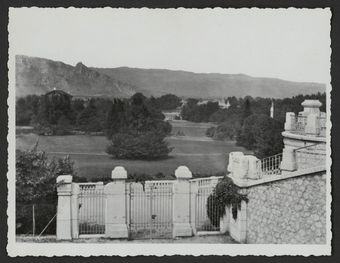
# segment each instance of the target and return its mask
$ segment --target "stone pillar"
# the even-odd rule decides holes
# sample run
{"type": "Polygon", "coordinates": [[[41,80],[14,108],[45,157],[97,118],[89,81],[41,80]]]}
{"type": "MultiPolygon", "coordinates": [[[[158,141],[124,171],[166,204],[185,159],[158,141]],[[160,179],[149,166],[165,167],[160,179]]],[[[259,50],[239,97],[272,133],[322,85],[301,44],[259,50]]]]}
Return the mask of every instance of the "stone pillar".
{"type": "Polygon", "coordinates": [[[286,112],[286,118],[284,127],[285,131],[291,131],[295,130],[296,125],[296,121],[295,114],[294,112],[286,112]]]}
{"type": "Polygon", "coordinates": [[[176,169],[175,174],[177,181],[173,185],[173,238],[178,237],[188,236],[192,236],[193,232],[190,223],[190,185],[189,181],[192,177],[191,171],[185,166],[180,166],[176,169]]]}
{"type": "Polygon", "coordinates": [[[72,175],[62,175],[57,177],[57,188],[58,200],[57,213],[56,236],[58,240],[70,240],[72,237],[72,211],[71,213],[72,203],[71,199],[72,193],[72,175]]]}
{"type": "Polygon", "coordinates": [[[229,155],[229,161],[227,169],[228,172],[233,173],[235,169],[234,168],[234,163],[235,165],[236,166],[237,166],[239,162],[239,158],[244,155],[243,152],[230,152],[229,155]]]}
{"type": "Polygon", "coordinates": [[[304,107],[304,115],[315,114],[319,115],[320,111],[320,109],[319,109],[322,105],[322,103],[318,100],[303,100],[305,101],[300,104],[304,107]]]}
{"type": "Polygon", "coordinates": [[[305,132],[306,134],[315,135],[319,135],[320,131],[320,123],[317,114],[309,114],[307,117],[307,123],[305,128],[305,132]]]}
{"type": "Polygon", "coordinates": [[[71,205],[71,209],[72,227],[72,238],[78,238],[79,236],[79,224],[78,220],[79,214],[79,185],[76,183],[72,183],[72,190],[71,205]]]}
{"type": "Polygon", "coordinates": [[[224,234],[230,231],[230,209],[227,207],[225,207],[225,214],[220,220],[220,233],[224,234]]]}
{"type": "Polygon", "coordinates": [[[117,166],[112,172],[112,176],[113,182],[107,184],[104,188],[104,193],[106,197],[106,204],[105,227],[105,236],[109,238],[128,238],[128,231],[126,219],[126,190],[125,181],[127,178],[127,173],[125,169],[121,166],[117,166]]]}
{"type": "Polygon", "coordinates": [[[198,193],[198,183],[196,182],[191,182],[190,185],[190,222],[193,233],[195,235],[197,234],[196,225],[196,200],[198,193]]]}
{"type": "Polygon", "coordinates": [[[245,201],[241,201],[241,209],[238,209],[237,216],[236,220],[233,218],[232,211],[232,207],[231,205],[229,209],[230,215],[230,236],[235,240],[238,242],[242,243],[246,243],[247,227],[247,205],[245,201]]]}
{"type": "Polygon", "coordinates": [[[285,146],[285,148],[283,149],[281,165],[281,170],[288,171],[295,171],[297,168],[296,152],[294,148],[285,146]]]}
{"type": "Polygon", "coordinates": [[[248,159],[248,169],[247,178],[250,179],[260,179],[261,177],[261,166],[259,162],[259,159],[254,156],[250,155],[245,157],[249,158],[248,159]]]}

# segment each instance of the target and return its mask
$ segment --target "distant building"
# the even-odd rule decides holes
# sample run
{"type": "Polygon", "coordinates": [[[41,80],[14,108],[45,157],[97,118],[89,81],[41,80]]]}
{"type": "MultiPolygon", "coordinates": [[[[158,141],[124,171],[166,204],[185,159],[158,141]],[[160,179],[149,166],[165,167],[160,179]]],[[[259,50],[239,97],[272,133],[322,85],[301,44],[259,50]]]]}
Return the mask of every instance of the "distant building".
{"type": "Polygon", "coordinates": [[[215,103],[217,102],[219,107],[223,109],[228,109],[230,106],[230,104],[228,100],[227,103],[225,103],[225,99],[220,98],[222,99],[207,100],[203,100],[198,102],[197,105],[204,105],[208,103],[209,102],[215,102],[215,103]]]}
{"type": "Polygon", "coordinates": [[[220,99],[218,102],[220,103],[218,104],[220,108],[224,109],[228,109],[230,106],[230,104],[228,100],[226,104],[225,101],[225,99],[220,99]]]}
{"type": "Polygon", "coordinates": [[[60,97],[65,96],[70,98],[71,99],[72,97],[73,96],[68,93],[62,90],[58,90],[55,88],[51,91],[46,93],[45,96],[49,97],[53,97],[57,96],[60,97]]]}
{"type": "Polygon", "coordinates": [[[181,116],[181,108],[176,108],[175,110],[169,111],[162,111],[162,112],[165,116],[165,121],[181,120],[182,119],[181,116]]]}

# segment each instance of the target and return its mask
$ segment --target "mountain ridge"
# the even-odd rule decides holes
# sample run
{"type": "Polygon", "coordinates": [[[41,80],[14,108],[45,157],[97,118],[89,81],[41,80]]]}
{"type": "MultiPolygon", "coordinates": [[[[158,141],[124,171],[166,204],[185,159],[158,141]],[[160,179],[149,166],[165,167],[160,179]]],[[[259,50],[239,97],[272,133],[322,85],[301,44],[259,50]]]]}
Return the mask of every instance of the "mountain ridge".
{"type": "Polygon", "coordinates": [[[290,97],[300,94],[308,94],[320,92],[324,92],[326,88],[324,84],[309,82],[296,82],[275,78],[257,77],[253,77],[242,73],[238,74],[210,73],[197,73],[179,70],[157,69],[147,69],[122,67],[116,68],[92,68],[98,71],[121,80],[126,81],[138,87],[140,91],[144,91],[148,95],[158,96],[170,93],[184,97],[209,98],[218,98],[231,96],[242,97],[249,95],[255,97],[268,97],[279,98],[290,97]],[[186,90],[181,88],[185,86],[186,90]]]}
{"type": "Polygon", "coordinates": [[[148,96],[159,96],[170,93],[181,97],[206,98],[218,98],[231,96],[242,97],[249,95],[255,97],[267,97],[278,98],[291,97],[295,95],[316,93],[325,91],[325,84],[309,82],[297,82],[284,80],[276,78],[254,77],[242,73],[236,74],[212,73],[197,73],[181,70],[157,69],[132,68],[128,67],[105,68],[89,67],[80,62],[73,66],[60,61],[56,61],[49,59],[20,55],[16,55],[16,86],[17,96],[24,96],[30,94],[43,94],[54,88],[61,89],[75,96],[105,96],[128,97],[137,92],[142,92],[148,96]]]}

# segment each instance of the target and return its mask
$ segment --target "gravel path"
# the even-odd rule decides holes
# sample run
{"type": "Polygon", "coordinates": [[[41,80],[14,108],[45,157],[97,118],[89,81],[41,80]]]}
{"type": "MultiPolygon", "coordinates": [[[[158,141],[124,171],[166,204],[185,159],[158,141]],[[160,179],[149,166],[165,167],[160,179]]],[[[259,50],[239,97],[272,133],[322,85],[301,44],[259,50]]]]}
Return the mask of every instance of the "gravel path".
{"type": "Polygon", "coordinates": [[[202,243],[208,244],[217,243],[221,244],[225,243],[227,244],[238,243],[232,239],[229,235],[210,235],[208,236],[197,236],[185,238],[169,239],[158,239],[136,240],[122,240],[102,238],[89,238],[79,239],[71,241],[57,241],[55,236],[44,236],[40,238],[28,236],[17,236],[16,241],[18,242],[51,243],[59,242],[63,242],[70,243],[68,242],[77,243],[202,243]]]}

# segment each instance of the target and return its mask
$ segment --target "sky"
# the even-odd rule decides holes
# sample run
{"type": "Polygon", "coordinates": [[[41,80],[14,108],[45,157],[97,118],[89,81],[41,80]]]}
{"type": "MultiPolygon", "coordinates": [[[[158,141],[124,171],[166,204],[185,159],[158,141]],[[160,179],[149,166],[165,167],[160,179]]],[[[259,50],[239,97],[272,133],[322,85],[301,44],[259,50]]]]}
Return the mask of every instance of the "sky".
{"type": "Polygon", "coordinates": [[[200,73],[222,73],[237,74],[241,73],[257,77],[273,77],[294,81],[330,83],[330,22],[331,12],[327,9],[200,9],[123,9],[101,8],[96,9],[56,8],[10,8],[9,36],[10,44],[10,57],[19,54],[47,58],[73,65],[79,62],[92,67],[120,67],[155,68],[190,71],[200,73]]]}

